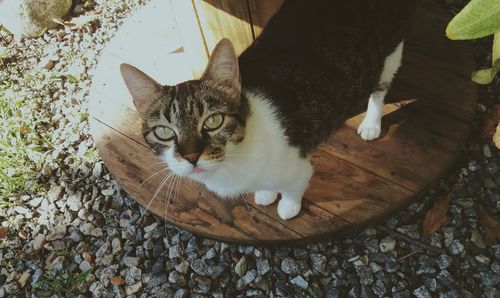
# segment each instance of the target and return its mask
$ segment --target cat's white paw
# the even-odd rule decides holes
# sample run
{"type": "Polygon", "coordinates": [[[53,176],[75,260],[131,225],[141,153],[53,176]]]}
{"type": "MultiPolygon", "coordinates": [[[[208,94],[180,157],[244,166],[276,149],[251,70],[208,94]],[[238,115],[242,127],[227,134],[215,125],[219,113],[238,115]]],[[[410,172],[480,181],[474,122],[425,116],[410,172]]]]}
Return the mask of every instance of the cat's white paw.
{"type": "Polygon", "coordinates": [[[279,202],[277,210],[280,217],[281,218],[285,220],[288,219],[295,217],[300,211],[301,207],[301,200],[287,200],[282,198],[279,202]]]}
{"type": "Polygon", "coordinates": [[[381,132],[381,122],[379,121],[366,121],[364,120],[360,125],[358,128],[357,132],[363,140],[368,141],[370,141],[376,139],[380,136],[381,132]]]}
{"type": "Polygon", "coordinates": [[[255,202],[256,204],[266,206],[272,204],[277,198],[278,194],[277,192],[265,191],[259,191],[255,192],[255,202]]]}

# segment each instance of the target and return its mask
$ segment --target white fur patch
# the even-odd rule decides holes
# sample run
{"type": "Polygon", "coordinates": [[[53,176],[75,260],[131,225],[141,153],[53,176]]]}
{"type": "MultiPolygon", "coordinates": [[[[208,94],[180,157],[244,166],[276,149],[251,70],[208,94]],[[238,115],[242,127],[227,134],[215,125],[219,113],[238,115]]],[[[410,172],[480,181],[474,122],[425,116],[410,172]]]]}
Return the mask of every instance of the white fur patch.
{"type": "MultiPolygon", "coordinates": [[[[193,167],[188,161],[178,161],[173,155],[173,147],[164,153],[163,158],[175,173],[182,176],[187,176],[202,183],[210,190],[222,197],[233,197],[248,193],[263,191],[277,193],[282,193],[282,198],[279,206],[278,213],[283,219],[291,218],[296,215],[300,210],[302,195],[307,187],[313,171],[310,162],[301,156],[298,149],[289,145],[280,123],[275,116],[275,109],[262,94],[248,93],[250,112],[247,122],[244,140],[237,145],[229,144],[226,149],[226,156],[224,161],[217,163],[210,163],[200,158],[198,165],[208,170],[201,173],[192,173],[193,167]]],[[[266,194],[265,198],[257,195],[256,200],[258,204],[272,203],[272,198],[266,194]]]]}
{"type": "MultiPolygon", "coordinates": [[[[378,138],[381,133],[381,121],[383,113],[384,99],[388,89],[378,90],[370,94],[367,111],[364,119],[358,128],[357,132],[363,140],[370,141],[378,138]]],[[[379,80],[379,85],[389,85],[392,81],[401,64],[404,42],[402,41],[390,55],[386,57],[383,70],[379,80]]]]}

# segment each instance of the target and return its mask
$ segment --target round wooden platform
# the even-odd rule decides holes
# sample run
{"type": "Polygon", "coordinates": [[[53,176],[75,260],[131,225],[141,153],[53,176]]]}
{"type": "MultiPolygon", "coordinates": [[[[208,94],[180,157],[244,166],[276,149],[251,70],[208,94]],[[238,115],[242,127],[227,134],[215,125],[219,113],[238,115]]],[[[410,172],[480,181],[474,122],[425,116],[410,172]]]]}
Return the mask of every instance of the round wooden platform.
{"type": "Polygon", "coordinates": [[[168,172],[164,171],[153,175],[163,168],[159,161],[147,148],[140,132],[140,120],[133,107],[132,101],[119,73],[119,64],[124,62],[133,64],[164,84],[172,84],[192,78],[191,61],[185,50],[186,40],[182,41],[179,32],[180,25],[172,11],[175,1],[154,0],[126,22],[104,52],[96,72],[91,93],[90,108],[92,133],[99,152],[107,167],[127,192],[139,202],[153,212],[179,227],[204,236],[229,241],[247,243],[271,243],[317,239],[349,232],[380,219],[405,206],[440,178],[452,164],[468,136],[475,105],[475,87],[469,78],[470,70],[474,69],[471,49],[463,43],[447,41],[443,30],[450,17],[447,13],[431,1],[420,1],[416,18],[406,45],[402,67],[388,96],[392,104],[386,104],[382,138],[373,142],[365,142],[357,136],[356,129],[362,119],[362,114],[350,119],[317,150],[312,158],[315,174],[305,195],[302,211],[296,218],[285,221],[277,217],[276,203],[266,207],[255,205],[251,196],[245,200],[225,201],[217,198],[195,182],[180,180],[165,186],[155,195],[160,183],[168,172]],[[167,208],[167,197],[172,200],[167,208]]]}

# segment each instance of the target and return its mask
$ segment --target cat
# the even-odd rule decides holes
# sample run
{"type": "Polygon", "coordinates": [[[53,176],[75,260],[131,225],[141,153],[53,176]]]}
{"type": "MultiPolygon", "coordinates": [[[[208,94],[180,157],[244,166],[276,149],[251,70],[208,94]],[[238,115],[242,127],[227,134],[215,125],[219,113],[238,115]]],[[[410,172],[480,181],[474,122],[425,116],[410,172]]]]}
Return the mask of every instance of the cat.
{"type": "Polygon", "coordinates": [[[311,1],[287,0],[272,18],[256,41],[237,58],[230,40],[222,39],[213,50],[206,69],[200,79],[183,82],[175,86],[163,86],[138,69],[128,64],[121,64],[121,74],[134,100],[134,104],[143,121],[143,136],[153,152],[166,162],[173,173],[203,183],[207,188],[221,197],[233,197],[255,192],[255,204],[270,205],[281,195],[277,208],[278,215],[283,219],[293,218],[300,212],[302,197],[313,174],[313,168],[309,160],[312,151],[349,117],[358,113],[368,105],[366,115],[357,131],[361,138],[368,141],[378,138],[381,132],[381,122],[384,99],[391,82],[401,63],[405,32],[409,22],[412,9],[412,0],[321,0],[311,1]]]}

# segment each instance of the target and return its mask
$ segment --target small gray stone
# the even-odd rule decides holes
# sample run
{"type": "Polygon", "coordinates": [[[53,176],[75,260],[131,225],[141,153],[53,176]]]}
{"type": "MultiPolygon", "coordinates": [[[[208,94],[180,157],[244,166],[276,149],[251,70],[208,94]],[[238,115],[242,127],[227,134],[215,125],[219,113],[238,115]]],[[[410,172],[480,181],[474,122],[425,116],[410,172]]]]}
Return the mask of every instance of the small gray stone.
{"type": "Polygon", "coordinates": [[[61,196],[63,188],[60,186],[53,186],[49,191],[47,195],[50,202],[53,202],[58,200],[61,196]]]}
{"type": "Polygon", "coordinates": [[[184,289],[179,289],[175,292],[174,297],[175,298],[187,298],[188,296],[188,291],[184,289]]]}
{"type": "Polygon", "coordinates": [[[500,262],[498,261],[494,261],[491,265],[491,270],[495,273],[499,275],[500,275],[500,262]]]}
{"type": "Polygon", "coordinates": [[[38,234],[33,241],[33,249],[36,250],[40,250],[44,245],[46,241],[46,235],[44,234],[38,234]]]}
{"type": "Polygon", "coordinates": [[[20,290],[17,282],[13,282],[3,285],[3,288],[7,294],[12,295],[16,294],[20,290]]]}
{"type": "Polygon", "coordinates": [[[114,194],[115,192],[115,190],[112,186],[111,188],[103,189],[101,192],[102,195],[106,196],[110,196],[114,194]]]}
{"type": "Polygon", "coordinates": [[[49,241],[53,241],[57,239],[61,239],[64,238],[67,228],[66,230],[66,225],[59,224],[61,225],[56,225],[53,229],[51,233],[46,236],[46,240],[49,241]]]}
{"type": "Polygon", "coordinates": [[[455,238],[449,247],[450,253],[453,255],[462,255],[464,252],[464,247],[457,238],[456,240],[455,238]]]}
{"type": "Polygon", "coordinates": [[[136,257],[132,257],[126,256],[128,257],[124,257],[123,261],[126,266],[129,267],[136,267],[138,266],[140,262],[140,258],[136,257]]]}
{"type": "Polygon", "coordinates": [[[177,284],[181,286],[185,286],[186,285],[186,281],[184,276],[176,271],[171,271],[168,277],[168,280],[169,282],[177,284]]]}
{"type": "Polygon", "coordinates": [[[192,270],[196,272],[196,273],[200,275],[207,276],[209,275],[208,268],[207,264],[202,260],[198,259],[194,261],[193,261],[191,265],[192,270]]]}
{"type": "Polygon", "coordinates": [[[236,288],[237,290],[241,290],[245,288],[256,278],[257,274],[256,270],[248,270],[245,275],[238,280],[236,284],[236,288]]]}
{"type": "Polygon", "coordinates": [[[66,201],[66,205],[70,210],[75,212],[79,211],[82,207],[81,197],[81,193],[77,194],[75,194],[68,197],[66,201]]]}
{"type": "Polygon", "coordinates": [[[205,259],[209,260],[214,258],[215,256],[216,258],[217,253],[215,249],[215,248],[211,247],[213,248],[211,248],[207,251],[205,255],[205,259]]]}
{"type": "Polygon", "coordinates": [[[178,244],[179,245],[175,245],[169,248],[169,257],[170,259],[181,258],[183,255],[182,249],[180,245],[178,244]]]}
{"type": "Polygon", "coordinates": [[[122,251],[122,247],[121,242],[119,238],[113,238],[112,243],[111,241],[112,249],[112,253],[113,255],[117,255],[118,253],[122,251]]]}
{"type": "Polygon", "coordinates": [[[188,262],[184,260],[182,262],[175,266],[175,270],[182,274],[186,274],[188,272],[189,266],[189,262],[188,262]]]}
{"type": "Polygon", "coordinates": [[[197,276],[195,279],[195,280],[197,284],[198,288],[202,294],[206,294],[210,291],[212,284],[212,280],[211,282],[210,278],[203,276],[197,276]]]}
{"type": "Polygon", "coordinates": [[[126,295],[131,295],[138,292],[142,289],[143,286],[141,281],[139,281],[131,285],[126,287],[125,289],[126,295]]]}
{"type": "Polygon", "coordinates": [[[32,207],[36,208],[37,207],[40,205],[43,199],[43,197],[34,197],[34,198],[30,200],[28,204],[32,207]]]}
{"type": "Polygon", "coordinates": [[[443,231],[445,247],[449,248],[454,239],[454,235],[455,229],[454,227],[443,227],[442,230],[443,231]]]}
{"type": "Polygon", "coordinates": [[[500,276],[495,274],[492,274],[488,272],[480,272],[479,274],[480,280],[483,285],[487,287],[494,287],[499,284],[500,284],[500,276]]]}
{"type": "Polygon", "coordinates": [[[380,297],[380,296],[384,296],[386,294],[387,290],[383,281],[379,279],[378,278],[372,286],[372,289],[374,293],[380,297]]]}
{"type": "Polygon", "coordinates": [[[154,223],[145,227],[143,228],[145,229],[143,229],[145,233],[149,233],[151,232],[158,227],[158,223],[156,222],[154,222],[154,223]]]}
{"type": "Polygon", "coordinates": [[[394,250],[396,245],[396,240],[390,237],[386,237],[381,240],[379,245],[380,249],[380,251],[384,253],[389,252],[394,250]]]}
{"type": "Polygon", "coordinates": [[[101,282],[97,281],[96,281],[90,285],[89,290],[93,295],[95,297],[101,297],[105,291],[105,289],[101,282]]]}
{"type": "Polygon", "coordinates": [[[86,272],[92,269],[93,268],[91,264],[88,261],[84,260],[79,264],[79,267],[80,271],[85,272],[86,272]]]}
{"type": "Polygon", "coordinates": [[[27,270],[26,269],[21,275],[18,280],[18,282],[20,286],[20,288],[24,288],[26,285],[28,281],[31,276],[30,272],[27,270]]]}
{"type": "Polygon", "coordinates": [[[437,290],[437,280],[434,278],[426,278],[428,279],[424,279],[424,283],[427,289],[428,289],[432,292],[436,292],[437,290]]]}
{"type": "Polygon", "coordinates": [[[125,280],[128,285],[130,285],[134,283],[138,280],[141,280],[142,274],[142,270],[136,267],[131,267],[127,270],[126,268],[125,280]]]}
{"type": "Polygon", "coordinates": [[[289,257],[287,257],[283,259],[281,263],[281,269],[284,273],[295,276],[296,275],[300,274],[300,269],[296,261],[293,259],[289,257]]]}
{"type": "Polygon", "coordinates": [[[103,232],[102,228],[97,227],[97,228],[92,229],[90,233],[91,236],[96,237],[100,237],[104,235],[103,232]]]}
{"type": "Polygon", "coordinates": [[[290,280],[291,283],[299,287],[304,290],[308,288],[308,282],[300,275],[299,275],[294,278],[290,280]]]}
{"type": "Polygon", "coordinates": [[[452,258],[449,256],[444,254],[439,256],[438,255],[437,261],[438,267],[441,269],[445,269],[450,267],[452,263],[452,258]]]}
{"type": "Polygon", "coordinates": [[[240,277],[242,277],[246,272],[247,268],[247,264],[245,256],[242,256],[236,264],[234,269],[236,274],[240,277]]]}
{"type": "Polygon", "coordinates": [[[413,291],[413,295],[414,294],[416,298],[430,298],[432,297],[430,292],[429,291],[425,286],[421,286],[413,291]]]}
{"type": "Polygon", "coordinates": [[[83,223],[80,227],[80,231],[83,235],[90,236],[95,227],[92,223],[83,223]]]}
{"type": "Polygon", "coordinates": [[[492,261],[486,256],[482,255],[479,255],[475,256],[475,259],[479,262],[483,264],[489,265],[488,264],[492,261]]]}
{"type": "Polygon", "coordinates": [[[256,259],[256,265],[258,274],[261,276],[265,275],[271,269],[269,263],[267,259],[266,259],[258,258],[260,259],[256,259]]]}
{"type": "Polygon", "coordinates": [[[326,275],[327,273],[326,267],[327,259],[326,257],[320,254],[311,254],[311,257],[312,271],[317,274],[321,274],[326,275]]]}
{"type": "Polygon", "coordinates": [[[471,233],[471,240],[474,244],[480,248],[486,248],[486,244],[481,234],[478,230],[472,230],[471,233]]]}
{"type": "Polygon", "coordinates": [[[359,277],[362,285],[371,285],[373,282],[373,276],[369,268],[367,267],[362,267],[357,270],[357,272],[359,277]]]}
{"type": "Polygon", "coordinates": [[[95,255],[97,258],[101,258],[107,254],[109,250],[110,246],[109,242],[104,242],[95,253],[95,255]]]}
{"type": "Polygon", "coordinates": [[[437,279],[443,284],[448,287],[449,287],[455,284],[455,281],[452,275],[445,269],[443,270],[441,270],[437,276],[437,279]]]}

